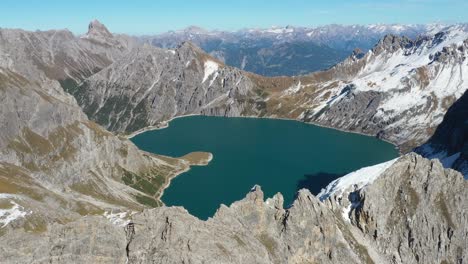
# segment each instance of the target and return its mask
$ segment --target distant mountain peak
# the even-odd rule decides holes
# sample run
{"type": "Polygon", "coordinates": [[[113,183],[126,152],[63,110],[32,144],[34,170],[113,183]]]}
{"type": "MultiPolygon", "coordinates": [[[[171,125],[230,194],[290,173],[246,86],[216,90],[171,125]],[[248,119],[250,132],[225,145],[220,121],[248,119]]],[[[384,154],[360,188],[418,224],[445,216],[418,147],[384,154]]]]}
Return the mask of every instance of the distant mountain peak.
{"type": "Polygon", "coordinates": [[[88,27],[88,31],[86,35],[89,37],[104,37],[109,38],[107,37],[112,37],[112,33],[108,30],[106,26],[96,19],[95,19],[89,23],[88,27]]]}
{"type": "Polygon", "coordinates": [[[391,52],[393,52],[401,49],[406,48],[412,45],[412,40],[405,36],[400,36],[392,34],[387,34],[378,42],[374,48],[374,53],[380,53],[380,51],[385,50],[391,52]]]}
{"type": "Polygon", "coordinates": [[[203,28],[198,26],[193,25],[188,27],[183,30],[185,33],[200,34],[205,34],[209,32],[208,30],[207,32],[207,30],[203,28]]]}

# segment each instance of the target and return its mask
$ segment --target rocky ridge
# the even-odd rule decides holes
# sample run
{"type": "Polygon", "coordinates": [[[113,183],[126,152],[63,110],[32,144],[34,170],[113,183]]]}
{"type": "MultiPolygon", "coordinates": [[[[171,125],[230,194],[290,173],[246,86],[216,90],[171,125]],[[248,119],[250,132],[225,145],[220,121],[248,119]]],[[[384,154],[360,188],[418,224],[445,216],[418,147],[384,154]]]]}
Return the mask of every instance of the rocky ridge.
{"type": "Polygon", "coordinates": [[[329,193],[325,200],[321,201],[306,190],[301,190],[292,206],[284,209],[281,193],[265,201],[260,187],[255,186],[244,199],[229,206],[222,205],[214,216],[206,221],[199,220],[180,207],[161,207],[133,215],[131,223],[124,228],[116,226],[99,217],[87,217],[65,225],[57,225],[43,236],[29,234],[19,230],[4,237],[0,243],[0,251],[7,262],[18,260],[25,262],[32,260],[55,263],[72,261],[76,263],[94,262],[107,263],[178,263],[182,262],[199,263],[429,263],[463,263],[467,256],[466,228],[467,224],[467,183],[458,172],[443,168],[439,161],[430,161],[413,153],[400,158],[378,175],[374,181],[358,188],[351,186],[334,193],[329,193]],[[20,250],[13,250],[13,243],[24,243],[20,250]],[[79,248],[81,241],[97,241],[83,247],[79,248]],[[77,230],[81,231],[78,239],[73,239],[77,230]]]}
{"type": "MultiPolygon", "coordinates": [[[[84,215],[102,214],[120,210],[138,211],[146,207],[160,205],[158,195],[167,179],[189,168],[188,161],[157,156],[140,151],[127,139],[115,136],[87,118],[72,96],[63,91],[62,85],[78,82],[108,65],[115,59],[127,52],[128,39],[106,35],[108,39],[120,43],[118,47],[110,47],[93,39],[94,33],[85,38],[77,38],[67,31],[28,32],[20,30],[1,29],[0,34],[0,111],[2,118],[0,126],[0,217],[1,234],[17,227],[32,232],[44,232],[50,223],[65,223],[80,218],[84,215]]],[[[103,29],[89,27],[91,32],[103,29]]]]}

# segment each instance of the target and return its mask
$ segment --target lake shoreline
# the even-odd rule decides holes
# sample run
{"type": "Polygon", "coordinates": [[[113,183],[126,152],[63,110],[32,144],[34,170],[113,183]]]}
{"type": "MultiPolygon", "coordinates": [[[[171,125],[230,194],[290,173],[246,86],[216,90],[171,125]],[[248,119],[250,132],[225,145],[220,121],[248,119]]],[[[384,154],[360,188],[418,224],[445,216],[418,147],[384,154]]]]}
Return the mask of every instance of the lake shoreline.
{"type": "Polygon", "coordinates": [[[163,129],[168,127],[170,122],[176,119],[185,117],[194,116],[201,116],[203,115],[193,114],[187,114],[189,115],[184,115],[172,117],[171,119],[165,121],[161,121],[160,124],[159,124],[155,126],[149,126],[138,130],[131,133],[127,135],[123,135],[128,139],[130,139],[138,135],[148,131],[157,130],[163,129]]]}
{"type": "MultiPolygon", "coordinates": [[[[348,131],[329,127],[309,122],[304,122],[299,120],[288,118],[267,117],[249,116],[239,116],[233,117],[217,116],[193,114],[187,115],[177,116],[162,122],[157,125],[143,128],[129,135],[128,138],[130,139],[142,133],[154,130],[161,130],[170,126],[170,122],[177,118],[188,117],[219,117],[229,119],[240,119],[244,118],[272,120],[282,120],[295,122],[299,125],[301,123],[308,125],[316,126],[318,128],[327,128],[346,133],[350,133],[360,135],[369,138],[374,138],[389,144],[391,149],[392,147],[399,157],[401,153],[394,143],[363,133],[352,131],[348,131]]],[[[197,156],[187,157],[190,153],[194,154],[197,152],[205,152],[203,151],[193,151],[181,156],[175,155],[167,156],[183,161],[187,166],[180,166],[176,172],[168,178],[166,183],[162,186],[157,198],[162,204],[168,206],[162,200],[162,198],[166,192],[166,190],[173,184],[172,179],[191,170],[191,166],[208,166],[213,158],[213,154],[209,152],[204,153],[204,156],[197,156]]],[[[328,134],[325,130],[323,133],[328,134]]],[[[192,126],[196,124],[193,122],[192,126]]],[[[201,147],[200,150],[205,149],[201,147]]]]}
{"type": "Polygon", "coordinates": [[[247,116],[221,116],[211,115],[191,114],[186,115],[176,116],[166,121],[162,121],[162,125],[153,126],[149,126],[136,131],[130,134],[125,136],[128,140],[140,134],[148,131],[157,130],[163,129],[169,127],[169,123],[174,120],[180,118],[194,116],[218,117],[231,118],[246,118],[259,119],[280,120],[293,121],[309,125],[314,125],[319,127],[331,129],[343,132],[356,134],[370,137],[379,139],[388,143],[392,145],[397,149],[400,156],[404,154],[399,147],[395,143],[388,140],[371,135],[356,131],[351,131],[343,129],[333,127],[311,122],[306,122],[291,118],[271,117],[247,116]]]}
{"type": "MultiPolygon", "coordinates": [[[[164,186],[162,186],[160,191],[156,199],[162,203],[165,207],[165,203],[161,199],[164,194],[164,191],[169,187],[172,180],[173,179],[178,176],[189,171],[190,171],[191,167],[194,166],[207,166],[212,161],[214,156],[212,153],[208,152],[208,157],[205,161],[204,159],[204,164],[198,163],[200,164],[190,164],[190,161],[183,159],[184,156],[189,155],[194,152],[191,152],[181,157],[168,157],[171,158],[177,159],[187,164],[187,167],[174,173],[175,174],[169,177],[168,177],[166,182],[164,186]]],[[[156,159],[156,156],[151,158],[156,159]]],[[[161,155],[159,156],[163,156],[165,155],[161,155]]]]}

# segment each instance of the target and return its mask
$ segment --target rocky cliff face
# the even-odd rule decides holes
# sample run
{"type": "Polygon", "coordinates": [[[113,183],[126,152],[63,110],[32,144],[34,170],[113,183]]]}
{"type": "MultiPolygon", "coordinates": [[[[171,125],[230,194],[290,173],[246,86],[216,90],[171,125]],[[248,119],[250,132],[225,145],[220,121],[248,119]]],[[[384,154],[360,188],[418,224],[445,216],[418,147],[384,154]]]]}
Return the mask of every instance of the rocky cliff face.
{"type": "MultiPolygon", "coordinates": [[[[53,226],[47,233],[39,235],[17,231],[6,234],[0,243],[0,251],[7,262],[35,260],[56,263],[63,261],[113,263],[124,262],[127,258],[129,263],[340,263],[463,263],[467,256],[466,228],[467,224],[467,183],[460,174],[452,170],[444,169],[438,161],[429,161],[413,153],[397,160],[377,174],[374,180],[364,185],[350,186],[327,193],[323,201],[304,190],[300,191],[296,200],[290,208],[284,208],[281,193],[265,200],[259,186],[254,187],[244,199],[229,206],[222,205],[213,218],[203,222],[188,214],[184,209],[176,207],[147,210],[132,217],[132,223],[124,228],[113,225],[101,217],[88,217],[72,223],[53,226]],[[23,243],[20,250],[14,250],[14,241],[23,243]],[[81,241],[90,241],[78,249],[81,241]]],[[[367,176],[360,174],[358,178],[367,176]]]]}
{"type": "Polygon", "coordinates": [[[33,33],[19,30],[0,30],[0,113],[2,117],[0,125],[0,224],[2,233],[11,228],[21,228],[33,232],[41,232],[47,229],[48,223],[55,222],[64,223],[78,218],[83,215],[102,214],[111,210],[140,210],[146,206],[161,205],[157,198],[162,187],[168,179],[188,167],[187,161],[155,156],[138,150],[130,141],[115,136],[87,118],[72,96],[64,92],[59,82],[66,79],[76,81],[90,75],[95,70],[106,66],[115,58],[122,55],[123,51],[118,48],[107,48],[101,44],[94,44],[91,37],[85,40],[77,38],[65,31],[37,32],[33,33]],[[147,188],[145,182],[152,182],[151,188],[147,188]]]}
{"type": "Polygon", "coordinates": [[[252,90],[253,84],[241,71],[227,66],[205,54],[201,50],[190,43],[184,43],[175,50],[164,50],[146,45],[135,49],[105,69],[87,79],[80,86],[67,90],[73,94],[87,115],[110,130],[118,132],[131,132],[166,121],[176,116],[191,114],[200,114],[229,116],[256,115],[258,111],[255,102],[259,96],[252,90]]]}

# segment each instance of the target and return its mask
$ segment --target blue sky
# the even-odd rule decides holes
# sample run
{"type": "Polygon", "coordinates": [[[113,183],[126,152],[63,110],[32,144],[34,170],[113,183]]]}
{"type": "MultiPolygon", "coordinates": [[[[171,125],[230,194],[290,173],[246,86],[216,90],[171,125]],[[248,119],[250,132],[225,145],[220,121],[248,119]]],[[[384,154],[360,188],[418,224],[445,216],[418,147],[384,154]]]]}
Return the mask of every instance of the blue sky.
{"type": "Polygon", "coordinates": [[[333,23],[344,24],[399,23],[420,23],[443,22],[447,23],[468,22],[468,0],[389,0],[383,1],[359,0],[281,0],[197,0],[177,0],[165,1],[135,0],[131,1],[115,0],[82,0],[78,1],[64,0],[23,0],[1,0],[0,28],[21,28],[29,30],[39,30],[66,28],[77,34],[84,33],[87,29],[87,25],[91,20],[96,18],[106,25],[112,32],[136,34],[149,34],[184,28],[190,25],[195,25],[210,29],[233,30],[248,27],[263,27],[292,25],[297,26],[314,26],[333,23]]]}

